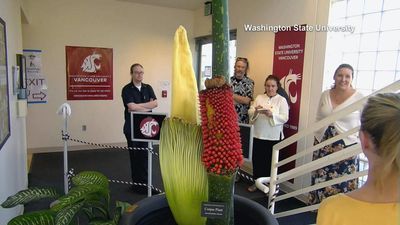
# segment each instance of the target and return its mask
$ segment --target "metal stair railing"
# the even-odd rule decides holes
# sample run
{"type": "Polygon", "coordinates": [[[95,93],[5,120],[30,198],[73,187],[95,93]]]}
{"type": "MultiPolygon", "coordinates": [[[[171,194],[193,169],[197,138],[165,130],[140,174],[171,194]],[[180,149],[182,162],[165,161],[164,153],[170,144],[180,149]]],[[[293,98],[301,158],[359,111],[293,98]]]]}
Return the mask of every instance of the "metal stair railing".
{"type": "Polygon", "coordinates": [[[318,209],[319,204],[304,207],[274,214],[275,201],[276,202],[335,184],[367,175],[367,171],[360,171],[352,174],[346,175],[321,183],[320,183],[275,197],[273,195],[276,191],[276,186],[281,183],[286,181],[311,172],[323,167],[340,161],[347,158],[358,155],[362,152],[360,144],[356,144],[339,151],[289,170],[278,175],[278,167],[312,153],[316,150],[359,131],[359,127],[356,127],[344,133],[324,141],[316,145],[304,149],[298,148],[298,153],[286,159],[279,161],[279,152],[289,145],[304,139],[308,137],[316,131],[329,125],[338,119],[343,117],[357,110],[361,110],[370,96],[380,93],[397,92],[400,90],[400,80],[399,80],[363,98],[349,106],[317,122],[275,145],[273,148],[271,171],[271,176],[269,186],[268,206],[270,210],[276,218],[287,216],[318,209]]]}

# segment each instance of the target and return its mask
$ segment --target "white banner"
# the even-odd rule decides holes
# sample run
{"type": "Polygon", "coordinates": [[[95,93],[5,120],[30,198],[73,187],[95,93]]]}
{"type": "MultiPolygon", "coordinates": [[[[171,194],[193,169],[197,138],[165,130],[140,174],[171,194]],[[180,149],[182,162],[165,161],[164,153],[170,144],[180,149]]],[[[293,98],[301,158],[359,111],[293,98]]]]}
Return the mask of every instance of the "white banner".
{"type": "Polygon", "coordinates": [[[26,58],[26,67],[27,87],[27,91],[28,103],[47,103],[47,97],[48,99],[47,90],[47,83],[45,78],[42,72],[42,64],[41,60],[42,60],[41,56],[42,52],[41,50],[23,50],[24,55],[26,58]]]}

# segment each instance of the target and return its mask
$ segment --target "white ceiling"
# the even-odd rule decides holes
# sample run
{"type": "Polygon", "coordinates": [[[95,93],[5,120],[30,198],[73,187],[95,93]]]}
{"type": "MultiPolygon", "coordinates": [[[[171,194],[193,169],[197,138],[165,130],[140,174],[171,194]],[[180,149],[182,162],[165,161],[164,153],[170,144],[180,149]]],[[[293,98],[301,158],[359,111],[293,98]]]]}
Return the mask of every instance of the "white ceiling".
{"type": "Polygon", "coordinates": [[[121,1],[137,3],[151,5],[166,7],[173,8],[191,10],[195,10],[201,7],[203,7],[204,3],[208,0],[118,0],[116,1],[121,1]]]}

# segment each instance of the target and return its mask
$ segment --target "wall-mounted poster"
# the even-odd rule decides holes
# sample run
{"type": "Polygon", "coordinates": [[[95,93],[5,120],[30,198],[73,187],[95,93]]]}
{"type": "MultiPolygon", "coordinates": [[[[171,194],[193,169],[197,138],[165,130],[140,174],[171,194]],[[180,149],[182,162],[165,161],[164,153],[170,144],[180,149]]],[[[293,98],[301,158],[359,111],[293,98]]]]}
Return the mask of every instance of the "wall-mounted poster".
{"type": "Polygon", "coordinates": [[[9,97],[8,86],[7,65],[7,59],[6,30],[6,26],[5,21],[0,18],[0,151],[10,135],[10,130],[9,97]]]}
{"type": "Polygon", "coordinates": [[[67,100],[113,100],[113,48],[84,47],[66,46],[66,53],[67,95],[67,100]]]}

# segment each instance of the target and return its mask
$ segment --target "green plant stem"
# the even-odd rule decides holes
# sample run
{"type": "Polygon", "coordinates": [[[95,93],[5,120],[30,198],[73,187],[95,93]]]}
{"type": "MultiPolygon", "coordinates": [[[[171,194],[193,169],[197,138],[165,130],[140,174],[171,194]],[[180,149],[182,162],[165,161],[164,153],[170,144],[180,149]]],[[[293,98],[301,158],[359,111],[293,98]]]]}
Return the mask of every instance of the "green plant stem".
{"type": "Polygon", "coordinates": [[[234,225],[234,201],[233,197],[234,191],[235,177],[236,173],[229,175],[219,175],[210,173],[208,174],[209,190],[209,202],[219,202],[226,203],[226,215],[225,219],[215,219],[207,218],[207,225],[234,225]]]}
{"type": "Polygon", "coordinates": [[[212,36],[213,40],[212,57],[212,68],[213,76],[220,75],[224,76],[226,81],[229,81],[229,39],[230,41],[229,32],[229,27],[228,4],[228,0],[212,0],[212,36]]]}

